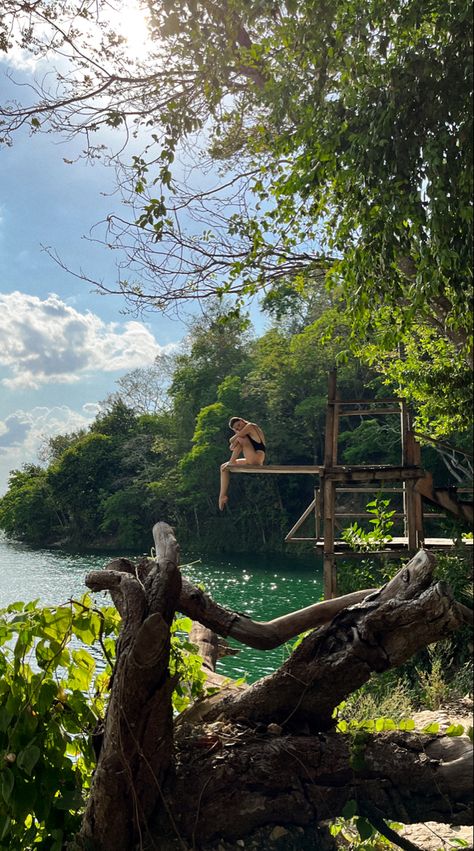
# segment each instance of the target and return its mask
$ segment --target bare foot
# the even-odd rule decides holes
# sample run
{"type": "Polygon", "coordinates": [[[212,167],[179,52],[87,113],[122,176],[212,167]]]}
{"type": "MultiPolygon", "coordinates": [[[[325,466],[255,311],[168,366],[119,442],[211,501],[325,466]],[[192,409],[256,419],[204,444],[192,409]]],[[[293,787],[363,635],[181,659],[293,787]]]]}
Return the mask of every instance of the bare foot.
{"type": "Polygon", "coordinates": [[[219,498],[219,508],[222,512],[223,511],[228,501],[228,496],[222,496],[220,497],[219,498]]]}

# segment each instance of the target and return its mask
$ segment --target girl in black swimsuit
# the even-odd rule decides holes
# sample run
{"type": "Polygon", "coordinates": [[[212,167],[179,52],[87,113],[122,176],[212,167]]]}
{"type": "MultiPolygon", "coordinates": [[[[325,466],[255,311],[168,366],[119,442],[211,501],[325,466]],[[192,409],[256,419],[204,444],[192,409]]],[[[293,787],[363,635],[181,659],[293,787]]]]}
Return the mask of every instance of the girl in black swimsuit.
{"type": "Polygon", "coordinates": [[[254,465],[263,465],[266,451],[264,434],[260,427],[256,424],[239,417],[232,417],[229,422],[229,427],[234,431],[234,435],[230,438],[229,443],[231,450],[231,456],[228,462],[221,465],[221,483],[219,499],[219,509],[223,510],[228,500],[227,493],[230,479],[229,464],[254,465]]]}

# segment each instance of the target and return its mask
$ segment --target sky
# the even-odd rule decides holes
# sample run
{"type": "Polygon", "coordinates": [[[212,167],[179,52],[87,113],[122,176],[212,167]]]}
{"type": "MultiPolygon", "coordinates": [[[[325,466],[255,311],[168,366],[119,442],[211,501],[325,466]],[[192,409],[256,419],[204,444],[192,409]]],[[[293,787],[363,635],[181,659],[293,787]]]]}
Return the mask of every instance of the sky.
{"type": "MultiPolygon", "coordinates": [[[[37,463],[40,448],[48,437],[90,425],[98,410],[98,403],[116,389],[116,379],[135,368],[150,366],[158,353],[176,350],[188,330],[182,322],[154,312],[138,318],[126,312],[126,305],[120,296],[102,296],[93,291],[90,285],[65,272],[44,250],[45,245],[56,251],[71,269],[83,270],[95,279],[114,282],[115,261],[113,253],[85,238],[94,224],[118,207],[119,201],[113,194],[114,171],[101,164],[68,163],[75,155],[74,145],[51,135],[35,134],[32,138],[27,132],[18,134],[11,147],[0,147],[0,496],[7,490],[9,472],[27,463],[37,463]]],[[[6,71],[22,82],[35,72],[18,57],[0,63],[0,97],[4,98],[12,86],[5,76],[6,71]]]]}

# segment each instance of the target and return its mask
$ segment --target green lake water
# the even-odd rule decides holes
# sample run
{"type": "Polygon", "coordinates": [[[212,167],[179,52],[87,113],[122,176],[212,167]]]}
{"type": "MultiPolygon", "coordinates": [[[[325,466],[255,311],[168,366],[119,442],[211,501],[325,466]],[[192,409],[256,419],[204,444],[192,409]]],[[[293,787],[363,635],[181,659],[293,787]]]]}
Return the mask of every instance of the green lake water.
{"type": "MultiPolygon", "coordinates": [[[[204,585],[206,591],[218,602],[236,611],[244,613],[256,620],[268,620],[318,601],[322,593],[322,562],[316,555],[297,556],[290,553],[267,555],[204,556],[199,563],[186,565],[196,557],[182,555],[183,573],[190,581],[204,585]]],[[[60,605],[72,597],[78,598],[85,592],[84,577],[89,571],[102,568],[111,558],[110,554],[85,555],[45,549],[37,550],[22,544],[9,542],[0,538],[0,608],[19,600],[26,601],[37,599],[43,605],[60,605]]],[[[249,682],[275,670],[287,656],[288,651],[284,647],[269,651],[259,651],[243,646],[238,655],[227,657],[219,663],[219,671],[234,678],[246,675],[249,682]]],[[[104,604],[109,600],[105,594],[97,595],[99,603],[104,604]]],[[[241,647],[235,642],[230,642],[236,647],[241,647]]]]}

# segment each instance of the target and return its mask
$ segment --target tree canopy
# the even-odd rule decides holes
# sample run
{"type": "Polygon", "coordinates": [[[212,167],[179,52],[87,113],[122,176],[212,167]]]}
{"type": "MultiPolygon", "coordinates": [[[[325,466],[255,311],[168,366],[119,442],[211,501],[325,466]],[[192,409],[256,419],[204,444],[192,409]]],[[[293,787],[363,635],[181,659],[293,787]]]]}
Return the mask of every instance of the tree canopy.
{"type": "Polygon", "coordinates": [[[385,375],[407,394],[425,395],[425,387],[414,389],[413,372],[429,374],[432,405],[424,397],[425,419],[440,436],[451,428],[440,398],[451,393],[457,429],[465,423],[466,400],[458,388],[470,385],[471,352],[472,184],[472,53],[469,3],[462,1],[338,0],[337,4],[301,0],[245,2],[241,0],[143,2],[151,32],[145,55],[131,57],[108,4],[43,0],[27,7],[16,0],[7,0],[0,16],[5,51],[16,42],[35,55],[57,61],[57,73],[43,78],[26,101],[1,104],[3,139],[9,143],[20,129],[86,134],[86,152],[91,157],[108,155],[100,132],[104,126],[117,128],[117,150],[126,138],[137,136],[142,153],[122,153],[122,185],[128,185],[123,216],[110,218],[103,241],[120,251],[118,282],[99,285],[134,302],[161,308],[228,292],[243,301],[255,292],[306,291],[324,278],[349,322],[349,346],[382,367],[385,375]],[[452,383],[449,379],[451,362],[456,364],[452,383]]]}

